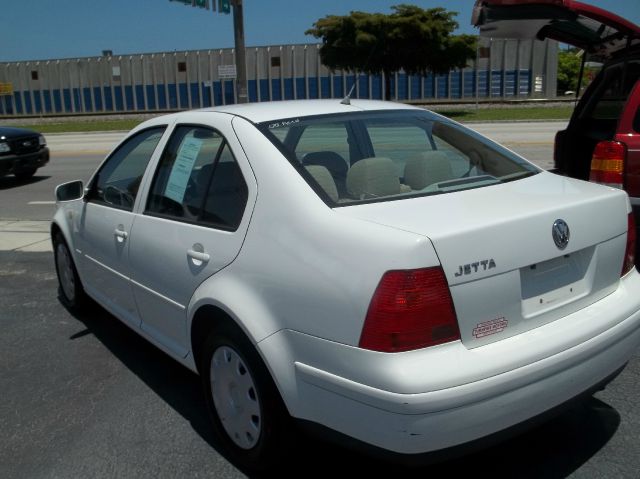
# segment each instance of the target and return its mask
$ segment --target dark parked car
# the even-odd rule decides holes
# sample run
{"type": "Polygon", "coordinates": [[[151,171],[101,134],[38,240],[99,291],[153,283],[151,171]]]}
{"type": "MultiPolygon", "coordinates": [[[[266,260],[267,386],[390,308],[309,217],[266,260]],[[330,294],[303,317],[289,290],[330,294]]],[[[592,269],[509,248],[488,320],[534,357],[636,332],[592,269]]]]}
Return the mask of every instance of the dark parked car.
{"type": "Polygon", "coordinates": [[[571,0],[476,0],[472,23],[480,28],[481,35],[496,38],[549,38],[578,47],[585,51],[585,59],[603,62],[604,66],[585,91],[577,105],[566,130],[557,133],[555,144],[555,166],[558,173],[623,189],[629,194],[636,225],[640,227],[640,26],[612,13],[594,6],[571,0]]]}
{"type": "Polygon", "coordinates": [[[14,174],[18,179],[23,180],[27,179],[33,176],[38,169],[48,163],[49,159],[49,150],[46,145],[45,137],[37,132],[25,129],[6,127],[0,127],[0,177],[11,174],[14,174]]]}

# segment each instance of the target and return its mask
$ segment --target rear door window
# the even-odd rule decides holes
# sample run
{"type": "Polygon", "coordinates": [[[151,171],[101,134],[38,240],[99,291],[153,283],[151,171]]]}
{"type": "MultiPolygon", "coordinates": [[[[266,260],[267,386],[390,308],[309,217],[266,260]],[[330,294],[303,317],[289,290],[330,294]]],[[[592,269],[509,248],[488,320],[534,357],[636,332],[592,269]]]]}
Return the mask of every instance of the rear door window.
{"type": "Polygon", "coordinates": [[[227,142],[220,133],[207,127],[183,125],[176,128],[161,158],[153,180],[145,214],[153,215],[190,223],[200,223],[234,231],[240,223],[249,192],[240,170],[227,142]]]}
{"type": "Polygon", "coordinates": [[[229,230],[235,230],[240,224],[248,198],[248,189],[238,164],[226,143],[222,149],[216,165],[206,194],[200,221],[206,224],[229,230]]]}

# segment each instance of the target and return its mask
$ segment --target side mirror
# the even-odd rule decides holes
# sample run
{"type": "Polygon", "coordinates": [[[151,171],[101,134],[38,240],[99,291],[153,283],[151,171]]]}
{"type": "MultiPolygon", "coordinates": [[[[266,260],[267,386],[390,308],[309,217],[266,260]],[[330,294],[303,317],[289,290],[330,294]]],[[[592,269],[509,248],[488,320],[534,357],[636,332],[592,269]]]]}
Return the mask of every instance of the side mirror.
{"type": "Polygon", "coordinates": [[[83,198],[84,194],[84,186],[82,180],[78,180],[66,183],[56,186],[55,193],[56,201],[62,202],[67,201],[77,200],[83,198]]]}

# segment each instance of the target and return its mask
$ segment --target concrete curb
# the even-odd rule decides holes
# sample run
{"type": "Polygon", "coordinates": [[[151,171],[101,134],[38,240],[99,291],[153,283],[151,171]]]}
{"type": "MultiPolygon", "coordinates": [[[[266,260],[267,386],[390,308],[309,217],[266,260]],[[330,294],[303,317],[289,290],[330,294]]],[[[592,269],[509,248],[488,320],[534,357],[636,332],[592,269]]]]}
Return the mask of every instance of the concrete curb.
{"type": "Polygon", "coordinates": [[[33,252],[51,252],[52,248],[49,231],[50,221],[44,221],[0,220],[0,251],[33,252]]]}

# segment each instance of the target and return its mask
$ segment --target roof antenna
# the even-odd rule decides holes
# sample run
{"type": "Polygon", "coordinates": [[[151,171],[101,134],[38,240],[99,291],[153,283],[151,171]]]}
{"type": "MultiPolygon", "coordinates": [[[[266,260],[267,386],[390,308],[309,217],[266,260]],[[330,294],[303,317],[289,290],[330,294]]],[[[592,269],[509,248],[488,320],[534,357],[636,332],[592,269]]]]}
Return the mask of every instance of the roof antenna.
{"type": "Polygon", "coordinates": [[[340,101],[340,103],[345,105],[349,105],[351,104],[350,102],[351,96],[355,88],[357,80],[357,72],[354,78],[354,82],[350,90],[346,96],[340,101]]]}
{"type": "MultiPolygon", "coordinates": [[[[357,83],[358,79],[358,73],[357,69],[354,73],[354,81],[352,86],[350,90],[346,96],[339,102],[342,104],[347,105],[351,104],[350,100],[357,83]]],[[[365,72],[369,66],[369,64],[376,49],[378,42],[377,38],[375,43],[372,47],[366,62],[364,68],[365,72]]]]}

